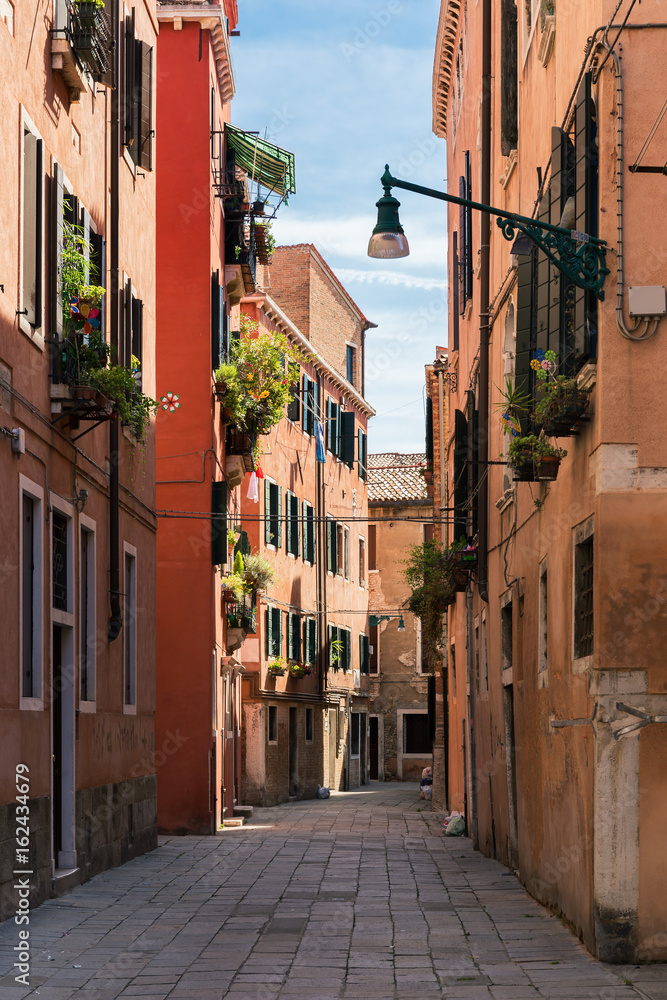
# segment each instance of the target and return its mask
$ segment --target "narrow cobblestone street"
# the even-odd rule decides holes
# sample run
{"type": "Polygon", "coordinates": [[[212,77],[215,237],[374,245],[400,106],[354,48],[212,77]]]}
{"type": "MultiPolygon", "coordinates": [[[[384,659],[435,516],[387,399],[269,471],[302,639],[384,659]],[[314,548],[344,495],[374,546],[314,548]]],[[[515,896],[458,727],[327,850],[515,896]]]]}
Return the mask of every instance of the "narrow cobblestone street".
{"type": "Polygon", "coordinates": [[[0,995],[4,999],[39,996],[41,1000],[112,1000],[134,996],[148,1000],[220,1000],[224,997],[270,1000],[302,997],[311,1000],[445,997],[454,1000],[548,998],[610,1000],[667,999],[666,966],[612,967],[595,962],[561,921],[536,904],[509,870],[473,851],[469,839],[442,838],[440,817],[428,812],[415,785],[382,784],[352,793],[256,811],[250,825],[210,838],[163,838],[158,850],[102,875],[60,899],[49,900],[31,916],[31,987],[15,986],[12,968],[18,929],[12,920],[0,925],[0,995]]]}

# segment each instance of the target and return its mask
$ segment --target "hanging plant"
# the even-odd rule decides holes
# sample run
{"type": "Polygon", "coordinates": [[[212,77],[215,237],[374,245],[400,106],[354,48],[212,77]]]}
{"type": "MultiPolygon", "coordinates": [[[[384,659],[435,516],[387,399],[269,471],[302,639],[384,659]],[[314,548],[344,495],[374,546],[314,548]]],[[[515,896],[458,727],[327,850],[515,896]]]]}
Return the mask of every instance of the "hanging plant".
{"type": "Polygon", "coordinates": [[[405,564],[405,580],[411,591],[407,606],[410,611],[421,620],[423,649],[430,667],[433,668],[443,652],[443,628],[442,615],[455,598],[451,580],[450,549],[444,546],[436,539],[413,547],[405,564]]]}
{"type": "Polygon", "coordinates": [[[509,458],[515,474],[515,478],[521,481],[534,481],[547,480],[551,481],[556,480],[561,460],[568,454],[566,450],[550,444],[543,432],[539,437],[532,435],[514,438],[510,444],[509,451],[509,458]]]}

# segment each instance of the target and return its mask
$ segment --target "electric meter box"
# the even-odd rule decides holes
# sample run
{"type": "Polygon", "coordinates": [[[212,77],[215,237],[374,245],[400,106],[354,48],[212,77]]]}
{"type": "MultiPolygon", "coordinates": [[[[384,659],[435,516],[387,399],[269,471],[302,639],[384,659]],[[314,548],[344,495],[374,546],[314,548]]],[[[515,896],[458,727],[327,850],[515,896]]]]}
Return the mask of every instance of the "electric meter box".
{"type": "Polygon", "coordinates": [[[661,316],[667,314],[667,289],[663,286],[635,286],[628,288],[629,313],[631,317],[661,316]]]}

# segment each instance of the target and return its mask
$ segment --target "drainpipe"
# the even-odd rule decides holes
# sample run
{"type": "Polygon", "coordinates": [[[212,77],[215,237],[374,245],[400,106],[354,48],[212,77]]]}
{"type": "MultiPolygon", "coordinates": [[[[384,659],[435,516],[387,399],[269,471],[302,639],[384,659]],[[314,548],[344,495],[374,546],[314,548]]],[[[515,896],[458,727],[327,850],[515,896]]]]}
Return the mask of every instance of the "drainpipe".
{"type": "MultiPolygon", "coordinates": [[[[444,445],[445,439],[444,416],[444,392],[443,388],[444,374],[444,364],[437,362],[437,367],[434,365],[437,374],[438,384],[438,404],[439,436],[440,495],[440,508],[448,505],[445,488],[445,450],[444,445]]],[[[441,539],[446,542],[446,538],[441,539]]]]}
{"type": "MultiPolygon", "coordinates": [[[[316,578],[317,592],[316,599],[318,630],[318,692],[321,699],[324,697],[325,689],[326,656],[328,647],[327,640],[327,625],[326,560],[327,556],[326,547],[326,524],[325,519],[326,511],[324,471],[327,467],[316,460],[316,518],[319,554],[317,561],[317,574],[316,578]]],[[[318,411],[322,390],[322,380],[319,371],[317,375],[318,395],[318,411]]],[[[316,424],[319,419],[319,412],[315,412],[313,418],[316,424]]]]}
{"type": "MultiPolygon", "coordinates": [[[[112,363],[117,363],[119,358],[120,328],[119,218],[120,117],[119,91],[117,89],[110,102],[111,114],[110,198],[109,252],[111,293],[110,298],[110,334],[112,363]]],[[[120,634],[123,625],[120,595],[119,530],[119,420],[109,421],[109,580],[110,614],[108,625],[108,643],[113,642],[120,634]]],[[[113,51],[115,81],[120,81],[120,46],[119,5],[116,9],[115,37],[116,41],[113,51]]]]}

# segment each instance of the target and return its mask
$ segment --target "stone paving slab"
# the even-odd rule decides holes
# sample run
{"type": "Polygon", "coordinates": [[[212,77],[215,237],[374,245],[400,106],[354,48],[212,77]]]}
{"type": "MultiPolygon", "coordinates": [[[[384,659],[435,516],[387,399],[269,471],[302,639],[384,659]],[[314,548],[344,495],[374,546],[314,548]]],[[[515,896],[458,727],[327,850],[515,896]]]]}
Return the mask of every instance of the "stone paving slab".
{"type": "Polygon", "coordinates": [[[10,920],[0,926],[0,1000],[166,1000],[519,1000],[667,1000],[667,966],[606,966],[593,959],[567,928],[526,893],[514,875],[500,864],[473,851],[469,840],[442,838],[440,817],[427,811],[415,784],[376,784],[366,789],[254,812],[251,824],[210,837],[161,838],[159,849],[96,878],[59,899],[48,901],[30,915],[31,987],[18,986],[12,977],[17,928],[10,920]]]}

